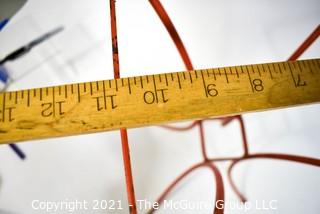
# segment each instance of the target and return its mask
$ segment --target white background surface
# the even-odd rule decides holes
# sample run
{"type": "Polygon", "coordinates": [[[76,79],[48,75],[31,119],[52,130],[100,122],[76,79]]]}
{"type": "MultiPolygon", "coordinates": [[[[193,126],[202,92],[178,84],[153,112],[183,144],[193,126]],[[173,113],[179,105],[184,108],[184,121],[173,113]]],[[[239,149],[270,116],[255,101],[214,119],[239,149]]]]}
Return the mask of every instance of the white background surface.
{"type": "MultiPolygon", "coordinates": [[[[163,0],[162,2],[181,36],[189,53],[195,68],[204,68],[221,66],[286,60],[289,56],[314,29],[320,22],[320,2],[316,0],[297,1],[287,0],[242,1],[178,0],[163,0]]],[[[20,161],[7,145],[0,146],[0,213],[46,213],[42,211],[32,210],[31,203],[34,199],[51,201],[109,199],[121,200],[126,208],[126,194],[119,132],[104,133],[29,142],[20,145],[27,155],[26,161],[20,161]]],[[[74,82],[113,78],[110,31],[109,6],[108,0],[29,0],[25,6],[0,34],[0,58],[45,32],[61,25],[65,27],[64,31],[16,62],[6,64],[13,78],[26,74],[10,86],[11,90],[74,82]]],[[[184,170],[201,159],[198,133],[196,129],[186,132],[173,132],[157,127],[148,127],[129,130],[129,134],[135,189],[137,199],[155,200],[163,189],[184,170]]],[[[183,64],[171,39],[148,1],[140,0],[117,0],[118,36],[121,76],[128,76],[184,70],[183,64]]],[[[244,162],[237,167],[233,174],[241,191],[252,201],[257,199],[266,200],[278,200],[278,210],[259,212],[264,213],[319,213],[320,172],[319,168],[281,161],[256,160],[244,162]]],[[[297,108],[244,115],[251,152],[279,152],[320,158],[319,116],[320,112],[319,104],[297,108]]],[[[240,130],[236,121],[223,129],[218,122],[206,122],[205,131],[210,157],[241,155],[240,130]]],[[[200,169],[189,176],[171,195],[171,199],[204,200],[211,202],[214,198],[215,185],[213,176],[205,169],[200,169]]],[[[320,39],[304,54],[302,58],[313,58],[320,57],[320,39]]],[[[225,178],[226,202],[237,200],[225,178]]],[[[193,211],[177,211],[161,210],[157,213],[211,213],[211,210],[193,211]]],[[[103,210],[90,212],[78,210],[74,213],[110,213],[103,210]]],[[[217,164],[225,176],[227,163],[217,164]]],[[[240,210],[227,209],[225,213],[244,213],[240,210]]],[[[111,213],[129,213],[125,210],[111,213]]],[[[251,210],[246,213],[257,213],[251,210]]]]}

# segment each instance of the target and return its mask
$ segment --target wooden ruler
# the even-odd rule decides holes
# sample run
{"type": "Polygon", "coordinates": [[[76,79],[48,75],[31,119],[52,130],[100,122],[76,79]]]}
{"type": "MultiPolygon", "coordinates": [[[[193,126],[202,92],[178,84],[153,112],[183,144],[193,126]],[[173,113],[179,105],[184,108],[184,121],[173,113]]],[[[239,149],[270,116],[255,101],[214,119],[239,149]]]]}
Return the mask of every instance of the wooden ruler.
{"type": "Polygon", "coordinates": [[[281,62],[198,70],[187,72],[178,72],[99,81],[7,92],[0,94],[0,144],[36,139],[82,134],[118,129],[124,127],[131,128],[194,119],[225,116],[254,111],[258,111],[318,102],[320,101],[320,59],[312,59],[292,62],[281,62]]]}

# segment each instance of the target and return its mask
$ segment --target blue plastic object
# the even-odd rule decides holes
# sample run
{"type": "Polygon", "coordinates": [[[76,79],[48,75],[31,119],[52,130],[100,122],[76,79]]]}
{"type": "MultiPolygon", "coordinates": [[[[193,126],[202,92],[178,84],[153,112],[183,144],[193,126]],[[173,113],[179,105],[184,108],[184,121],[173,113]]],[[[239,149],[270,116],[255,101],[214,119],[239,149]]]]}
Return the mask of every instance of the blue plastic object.
{"type": "Polygon", "coordinates": [[[9,19],[5,19],[1,21],[0,22],[0,31],[3,27],[4,29],[4,27],[9,21],[9,19]]]}
{"type": "Polygon", "coordinates": [[[0,66],[0,81],[6,84],[8,82],[9,76],[7,70],[2,66],[0,66]]]}

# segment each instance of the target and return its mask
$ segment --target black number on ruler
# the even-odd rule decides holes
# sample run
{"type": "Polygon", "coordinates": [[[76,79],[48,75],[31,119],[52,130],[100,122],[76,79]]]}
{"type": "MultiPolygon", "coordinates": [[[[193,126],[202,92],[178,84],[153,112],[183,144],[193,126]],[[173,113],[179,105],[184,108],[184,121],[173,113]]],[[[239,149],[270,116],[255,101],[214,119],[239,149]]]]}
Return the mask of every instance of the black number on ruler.
{"type": "Polygon", "coordinates": [[[264,88],[263,83],[261,79],[254,79],[252,82],[254,90],[259,92],[264,90],[264,88]]]}
{"type": "Polygon", "coordinates": [[[57,102],[53,102],[43,103],[41,105],[42,109],[41,114],[43,117],[47,117],[51,116],[55,117],[55,115],[57,112],[60,116],[64,114],[63,107],[63,103],[65,103],[65,101],[61,101],[57,102]]]}
{"type": "Polygon", "coordinates": [[[212,97],[214,97],[218,95],[218,91],[215,87],[217,86],[214,84],[208,84],[206,88],[207,94],[208,95],[212,97]]]}
{"type": "Polygon", "coordinates": [[[144,94],[143,98],[145,103],[148,104],[158,103],[160,102],[165,103],[169,101],[168,97],[167,99],[165,91],[169,90],[167,89],[155,89],[155,92],[151,91],[146,91],[144,94]],[[159,98],[158,96],[159,94],[159,98]]]}

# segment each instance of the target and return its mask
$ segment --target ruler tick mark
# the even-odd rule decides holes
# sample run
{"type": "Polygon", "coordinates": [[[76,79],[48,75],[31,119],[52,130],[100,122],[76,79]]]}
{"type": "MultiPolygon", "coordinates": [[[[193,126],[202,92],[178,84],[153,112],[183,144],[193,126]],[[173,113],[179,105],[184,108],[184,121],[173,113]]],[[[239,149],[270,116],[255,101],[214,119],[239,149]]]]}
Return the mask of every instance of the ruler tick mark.
{"type": "MultiPolygon", "coordinates": [[[[249,71],[246,67],[245,67],[247,71],[248,78],[251,86],[252,92],[254,92],[254,88],[253,85],[249,71]]],[[[242,70],[242,65],[241,68],[242,70]]]]}
{"type": "Polygon", "coordinates": [[[96,90],[99,91],[99,82],[98,81],[94,82],[96,83],[96,90]]]}
{"type": "Polygon", "coordinates": [[[210,70],[206,69],[207,76],[210,77],[209,71],[210,70]]]}
{"type": "Polygon", "coordinates": [[[40,88],[40,101],[42,101],[42,88],[40,88]]]}
{"type": "Polygon", "coordinates": [[[226,82],[229,83],[227,72],[228,71],[224,68],[221,68],[225,71],[224,72],[226,78],[226,82]]]}
{"type": "Polygon", "coordinates": [[[141,87],[143,90],[143,80],[142,76],[140,76],[140,81],[141,87]]]}
{"type": "Polygon", "coordinates": [[[116,88],[116,91],[118,91],[118,79],[114,79],[115,84],[116,88]]]}
{"type": "Polygon", "coordinates": [[[85,94],[87,90],[86,87],[86,83],[83,83],[83,88],[85,94]]]}
{"type": "Polygon", "coordinates": [[[208,97],[208,94],[207,90],[206,86],[207,88],[204,77],[203,72],[201,69],[200,71],[203,83],[203,85],[205,92],[206,97],[208,97]]]}
{"type": "Polygon", "coordinates": [[[106,102],[106,94],[105,81],[102,81],[103,85],[103,95],[104,105],[104,109],[108,108],[107,107],[106,102]]]}
{"type": "Polygon", "coordinates": [[[215,69],[212,69],[213,74],[214,76],[214,80],[216,80],[216,76],[215,69]]]}
{"type": "Polygon", "coordinates": [[[198,76],[198,75],[196,70],[194,70],[195,76],[197,80],[198,76]]]}
{"type": "Polygon", "coordinates": [[[28,88],[27,93],[27,105],[29,108],[30,104],[30,91],[28,88]]]}
{"type": "Polygon", "coordinates": [[[309,67],[311,75],[312,73],[313,75],[312,65],[311,61],[307,61],[305,62],[309,64],[309,66],[305,65],[306,68],[309,67]]]}
{"type": "Polygon", "coordinates": [[[189,74],[190,83],[192,84],[193,82],[191,72],[188,72],[189,74]]]}
{"type": "Polygon", "coordinates": [[[270,64],[268,62],[267,66],[268,72],[269,70],[270,78],[273,79],[272,72],[272,70],[270,68],[270,64]]]}
{"type": "Polygon", "coordinates": [[[155,94],[156,101],[158,104],[158,100],[157,89],[156,84],[155,77],[156,76],[152,75],[153,82],[155,94]]]}
{"type": "Polygon", "coordinates": [[[181,84],[179,74],[180,73],[176,73],[177,78],[179,86],[180,90],[181,88],[181,84]]]}
{"type": "Polygon", "coordinates": [[[78,82],[77,87],[77,93],[78,101],[80,104],[81,99],[80,101],[80,92],[81,94],[80,89],[80,85],[78,82]]]}
{"type": "Polygon", "coordinates": [[[93,95],[93,89],[92,82],[89,83],[90,87],[90,94],[93,95]]]}
{"type": "Polygon", "coordinates": [[[166,86],[168,86],[168,82],[167,75],[166,73],[165,76],[166,86]]]}
{"type": "Polygon", "coordinates": [[[282,75],[282,71],[279,64],[277,64],[280,75],[281,73],[282,75]]]}
{"type": "Polygon", "coordinates": [[[186,79],[185,72],[182,72],[184,80],[186,79]]]}
{"type": "Polygon", "coordinates": [[[293,82],[295,86],[296,88],[297,86],[297,84],[295,79],[293,73],[292,69],[290,65],[292,63],[288,63],[289,70],[291,74],[292,80],[293,78],[293,82]]]}
{"type": "Polygon", "coordinates": [[[257,70],[260,77],[261,77],[261,72],[259,66],[260,65],[255,66],[257,67],[257,70]]]}
{"type": "Polygon", "coordinates": [[[238,67],[234,67],[236,72],[237,78],[239,78],[239,74],[237,68],[238,67]]]}
{"type": "Polygon", "coordinates": [[[68,96],[67,84],[66,86],[65,84],[65,91],[64,89],[65,93],[65,98],[69,97],[68,96]]]}
{"type": "Polygon", "coordinates": [[[129,94],[131,94],[131,87],[130,82],[130,78],[127,78],[128,86],[129,94]]]}

